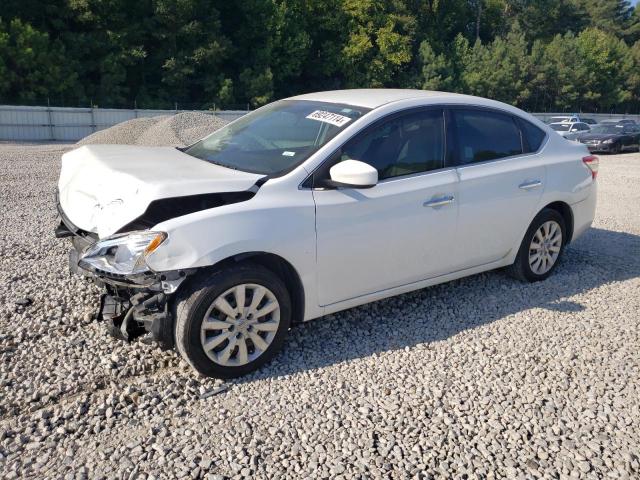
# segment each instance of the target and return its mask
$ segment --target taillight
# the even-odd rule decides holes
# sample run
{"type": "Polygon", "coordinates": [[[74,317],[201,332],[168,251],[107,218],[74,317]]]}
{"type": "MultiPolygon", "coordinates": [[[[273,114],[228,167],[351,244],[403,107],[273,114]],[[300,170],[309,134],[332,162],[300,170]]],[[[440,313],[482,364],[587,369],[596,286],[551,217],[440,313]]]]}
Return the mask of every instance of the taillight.
{"type": "Polygon", "coordinates": [[[592,174],[592,179],[595,180],[597,176],[598,172],[599,163],[599,159],[598,157],[593,155],[588,155],[590,156],[583,157],[582,161],[590,170],[592,174]]]}

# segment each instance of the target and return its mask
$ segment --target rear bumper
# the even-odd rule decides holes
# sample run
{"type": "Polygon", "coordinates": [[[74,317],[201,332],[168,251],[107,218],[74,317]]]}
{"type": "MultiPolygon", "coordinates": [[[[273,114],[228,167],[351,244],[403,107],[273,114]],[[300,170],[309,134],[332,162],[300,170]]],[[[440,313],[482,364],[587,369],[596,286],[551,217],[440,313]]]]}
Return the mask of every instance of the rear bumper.
{"type": "Polygon", "coordinates": [[[589,195],[583,200],[577,203],[571,205],[574,223],[573,235],[571,241],[574,241],[587,231],[590,227],[595,217],[596,206],[597,202],[597,194],[598,184],[596,180],[590,187],[589,195]]]}

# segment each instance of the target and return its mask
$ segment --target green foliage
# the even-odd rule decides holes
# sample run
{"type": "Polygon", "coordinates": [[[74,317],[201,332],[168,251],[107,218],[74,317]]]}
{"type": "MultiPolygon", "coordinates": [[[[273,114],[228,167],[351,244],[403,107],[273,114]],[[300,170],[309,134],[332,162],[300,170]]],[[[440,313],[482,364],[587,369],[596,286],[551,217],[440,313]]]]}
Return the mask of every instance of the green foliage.
{"type": "Polygon", "coordinates": [[[257,107],[278,98],[309,91],[339,88],[374,87],[421,88],[461,92],[490,97],[531,110],[640,110],[640,7],[634,8],[625,0],[245,0],[236,2],[225,0],[1,0],[0,5],[0,103],[42,103],[51,98],[58,103],[132,107],[172,107],[175,102],[184,107],[227,108],[257,107]]]}
{"type": "Polygon", "coordinates": [[[65,59],[65,50],[60,41],[51,41],[47,33],[40,32],[28,24],[23,23],[20,19],[16,18],[8,22],[4,22],[0,18],[0,97],[7,98],[13,98],[16,103],[27,103],[51,93],[55,95],[64,95],[70,92],[78,80],[65,59]]]}

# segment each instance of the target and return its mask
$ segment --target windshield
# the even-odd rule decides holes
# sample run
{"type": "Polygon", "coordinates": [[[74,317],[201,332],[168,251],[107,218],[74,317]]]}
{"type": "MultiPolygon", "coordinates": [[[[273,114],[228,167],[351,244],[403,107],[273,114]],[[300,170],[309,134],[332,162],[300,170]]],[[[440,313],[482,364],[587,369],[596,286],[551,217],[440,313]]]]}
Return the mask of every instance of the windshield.
{"type": "Polygon", "coordinates": [[[185,153],[221,166],[249,172],[275,176],[292,169],[310,156],[354,121],[370,110],[365,108],[332,103],[298,100],[284,100],[273,103],[246,115],[206,137],[187,149],[185,153]]]}
{"type": "Polygon", "coordinates": [[[622,127],[620,126],[608,125],[598,125],[600,126],[596,126],[591,129],[591,133],[598,134],[621,134],[622,132],[622,127]]]}
{"type": "Polygon", "coordinates": [[[551,124],[550,126],[553,130],[558,131],[568,131],[570,127],[570,124],[551,124]]]}

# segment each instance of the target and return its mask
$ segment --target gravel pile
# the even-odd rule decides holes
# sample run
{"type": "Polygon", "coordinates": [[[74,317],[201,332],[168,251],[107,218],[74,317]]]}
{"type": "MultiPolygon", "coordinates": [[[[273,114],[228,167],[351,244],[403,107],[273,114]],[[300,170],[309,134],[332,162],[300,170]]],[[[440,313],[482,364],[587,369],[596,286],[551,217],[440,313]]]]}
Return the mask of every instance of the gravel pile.
{"type": "Polygon", "coordinates": [[[162,146],[186,146],[191,144],[225,125],[226,121],[213,115],[196,112],[185,112],[174,115],[145,118],[139,118],[120,123],[92,134],[79,141],[77,145],[96,144],[116,144],[162,146]]]}
{"type": "Polygon", "coordinates": [[[91,317],[98,304],[98,290],[66,273],[67,244],[52,237],[57,217],[52,199],[63,146],[0,146],[0,475],[4,478],[328,478],[639,478],[640,470],[640,154],[602,157],[599,207],[594,229],[569,248],[552,278],[536,285],[521,284],[495,271],[368,305],[302,325],[292,330],[285,350],[271,365],[248,377],[225,383],[196,376],[176,355],[139,342],[130,345],[110,338],[91,317]]]}

